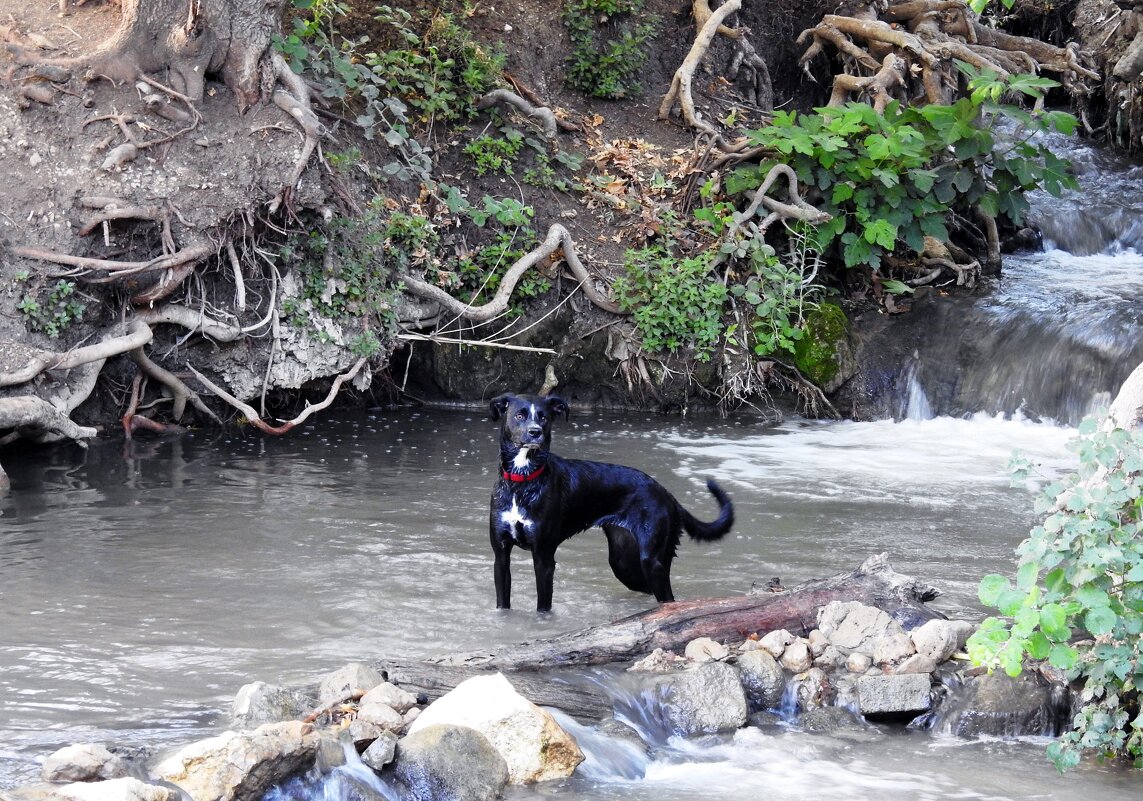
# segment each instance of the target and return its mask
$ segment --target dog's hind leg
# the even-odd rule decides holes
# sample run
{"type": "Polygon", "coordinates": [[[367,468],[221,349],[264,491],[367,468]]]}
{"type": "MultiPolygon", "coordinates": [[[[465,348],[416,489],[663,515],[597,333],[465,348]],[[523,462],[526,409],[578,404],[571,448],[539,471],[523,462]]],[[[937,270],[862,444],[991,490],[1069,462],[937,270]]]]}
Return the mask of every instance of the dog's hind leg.
{"type": "Polygon", "coordinates": [[[661,603],[674,601],[669,572],[671,564],[663,564],[657,556],[652,555],[643,558],[641,564],[643,573],[649,586],[657,601],[661,603]]]}
{"type": "Polygon", "coordinates": [[[615,575],[629,590],[650,594],[652,590],[644,573],[637,540],[629,530],[621,526],[613,524],[603,524],[602,528],[608,538],[609,554],[609,564],[615,575]]]}

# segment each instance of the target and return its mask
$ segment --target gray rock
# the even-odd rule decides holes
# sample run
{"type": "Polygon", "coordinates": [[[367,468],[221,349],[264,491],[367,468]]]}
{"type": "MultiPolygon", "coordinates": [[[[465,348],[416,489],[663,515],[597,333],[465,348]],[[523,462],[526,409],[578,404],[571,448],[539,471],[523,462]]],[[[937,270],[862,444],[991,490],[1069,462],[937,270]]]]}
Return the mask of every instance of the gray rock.
{"type": "Polygon", "coordinates": [[[394,761],[398,739],[397,735],[390,732],[383,732],[361,754],[362,761],[376,772],[380,772],[385,766],[394,761]]]}
{"type": "Polygon", "coordinates": [[[931,705],[931,680],[927,674],[902,674],[904,675],[864,676],[857,681],[857,690],[861,714],[865,715],[921,713],[928,710],[931,705]]]}
{"type": "Polygon", "coordinates": [[[53,782],[88,782],[125,777],[128,772],[128,766],[122,758],[108,750],[104,745],[96,743],[70,745],[60,749],[48,756],[43,764],[41,774],[44,781],[53,782]]]}
{"type": "Polygon", "coordinates": [[[864,674],[872,665],[872,659],[870,655],[858,651],[854,651],[846,660],[846,667],[849,672],[857,674],[864,674]]]}
{"type": "Polygon", "coordinates": [[[824,671],[818,668],[813,668],[794,676],[791,680],[796,711],[803,712],[830,704],[834,696],[834,689],[829,677],[824,671]]]}
{"type": "Polygon", "coordinates": [[[468,727],[443,724],[433,724],[413,732],[398,742],[391,770],[393,776],[407,791],[401,796],[415,801],[492,801],[498,797],[508,782],[508,765],[484,735],[468,727]]]}
{"type": "Polygon", "coordinates": [[[235,696],[231,708],[231,716],[234,727],[241,729],[252,729],[267,723],[272,723],[303,718],[316,703],[316,699],[300,690],[286,688],[259,681],[242,686],[235,696]]]}
{"type": "Polygon", "coordinates": [[[917,654],[928,658],[936,664],[946,661],[964,645],[964,640],[960,638],[967,624],[970,633],[972,626],[962,621],[952,621],[936,619],[927,622],[910,633],[914,643],[917,654]]]}
{"type": "Polygon", "coordinates": [[[821,734],[837,735],[845,733],[864,732],[870,728],[866,722],[849,709],[837,706],[822,706],[808,711],[800,717],[798,721],[803,729],[812,733],[821,734]]]}
{"type": "Polygon", "coordinates": [[[350,663],[326,676],[321,682],[319,690],[319,703],[323,705],[334,703],[350,697],[358,691],[366,693],[384,682],[384,677],[376,670],[362,663],[350,663]]]}
{"type": "Polygon", "coordinates": [[[663,709],[669,725],[677,734],[686,735],[732,731],[746,724],[747,714],[746,694],[737,667],[722,662],[710,662],[691,670],[654,677],[653,682],[659,687],[663,699],[663,709]]]}
{"type": "Polygon", "coordinates": [[[384,682],[369,690],[361,699],[361,705],[373,703],[383,703],[402,715],[417,705],[417,699],[415,695],[388,682],[384,682]]]}
{"type": "Polygon", "coordinates": [[[730,655],[727,647],[708,637],[702,637],[689,641],[684,650],[684,655],[688,660],[699,663],[724,660],[730,655]]]}
{"type": "Polygon", "coordinates": [[[937,663],[933,659],[926,655],[918,654],[913,654],[900,663],[893,672],[897,674],[918,673],[933,673],[937,668],[937,663]]]}
{"type": "Polygon", "coordinates": [[[888,631],[874,641],[872,657],[875,663],[883,665],[895,664],[904,660],[916,652],[913,641],[907,633],[900,629],[891,627],[888,631]]]}
{"type": "Polygon", "coordinates": [[[759,649],[740,654],[737,661],[740,672],[742,685],[745,690],[750,709],[762,709],[775,708],[781,703],[786,681],[786,674],[776,660],[765,650],[759,649]]]}

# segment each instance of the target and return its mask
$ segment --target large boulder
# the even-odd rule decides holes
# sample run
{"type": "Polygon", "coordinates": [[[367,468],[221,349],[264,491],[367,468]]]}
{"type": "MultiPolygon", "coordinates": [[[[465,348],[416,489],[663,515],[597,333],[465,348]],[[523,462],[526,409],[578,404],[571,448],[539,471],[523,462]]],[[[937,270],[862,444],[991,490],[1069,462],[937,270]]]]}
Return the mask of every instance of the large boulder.
{"type": "Polygon", "coordinates": [[[511,783],[522,784],[570,776],[585,757],[573,737],[560,727],[551,714],[519,695],[503,674],[471,677],[423,710],[409,728],[409,735],[436,724],[447,724],[470,727],[482,733],[501,755],[507,764],[511,783]]]}
{"type": "Polygon", "coordinates": [[[125,761],[101,744],[95,743],[69,745],[47,756],[41,770],[42,779],[49,782],[88,782],[125,777],[128,773],[128,767],[125,761]]]}
{"type": "Polygon", "coordinates": [[[670,727],[676,734],[687,735],[732,731],[746,724],[748,711],[746,693],[737,667],[721,662],[710,662],[690,670],[655,676],[651,680],[662,700],[662,710],[670,727]]]}
{"type": "Polygon", "coordinates": [[[250,732],[227,731],[215,737],[189,744],[160,762],[151,772],[154,777],[173,783],[187,792],[194,801],[228,801],[260,797],[266,790],[308,769],[314,763],[320,737],[312,732],[312,727],[298,720],[264,725],[250,732]]]}
{"type": "Polygon", "coordinates": [[[399,741],[389,776],[403,787],[404,792],[399,796],[414,801],[491,801],[499,797],[509,778],[508,766],[501,754],[483,734],[469,727],[445,724],[433,724],[420,727],[399,741]]]}

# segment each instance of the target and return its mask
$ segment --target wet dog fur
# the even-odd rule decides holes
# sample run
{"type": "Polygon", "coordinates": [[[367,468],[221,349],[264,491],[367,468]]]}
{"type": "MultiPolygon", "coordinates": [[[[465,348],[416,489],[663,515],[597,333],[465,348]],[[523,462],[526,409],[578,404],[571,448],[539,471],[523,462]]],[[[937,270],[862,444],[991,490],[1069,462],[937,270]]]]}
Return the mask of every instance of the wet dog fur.
{"type": "Polygon", "coordinates": [[[551,610],[556,550],[568,538],[591,527],[602,527],[608,541],[609,563],[616,577],[631,590],[651,594],[661,603],[674,600],[669,573],[683,529],[696,540],[713,541],[727,534],[734,522],[733,502],[712,479],[706,485],[721,507],[717,519],[709,523],[694,518],[660,483],[635,468],[600,462],[561,458],[550,451],[553,420],[560,416],[569,417],[569,405],[559,397],[504,394],[490,401],[491,418],[501,421],[499,475],[490,502],[490,536],[494,557],[494,576],[497,608],[510,608],[511,590],[510,555],[515,546],[531,552],[536,579],[538,612],[551,610]]]}

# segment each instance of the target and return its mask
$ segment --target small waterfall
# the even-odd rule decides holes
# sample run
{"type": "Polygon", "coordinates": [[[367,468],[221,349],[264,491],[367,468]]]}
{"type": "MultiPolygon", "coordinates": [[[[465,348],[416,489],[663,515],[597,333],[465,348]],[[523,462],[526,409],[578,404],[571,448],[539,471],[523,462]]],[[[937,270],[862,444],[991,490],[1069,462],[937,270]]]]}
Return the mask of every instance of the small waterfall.
{"type": "Polygon", "coordinates": [[[1143,167],[1057,136],[1049,145],[1074,162],[1083,189],[1055,199],[1041,192],[1030,197],[1029,222],[1042,230],[1045,251],[1005,255],[1001,278],[986,283],[977,297],[950,296],[929,290],[918,291],[910,312],[879,323],[881,330],[871,333],[851,395],[859,418],[917,419],[939,415],[962,416],[978,412],[1009,415],[1018,414],[1073,425],[1111,399],[1143,356],[1143,167]]]}
{"type": "Polygon", "coordinates": [[[919,378],[920,364],[919,356],[914,351],[914,357],[906,366],[900,379],[904,386],[902,394],[903,402],[898,414],[895,419],[918,420],[933,419],[933,410],[919,378]]]}

